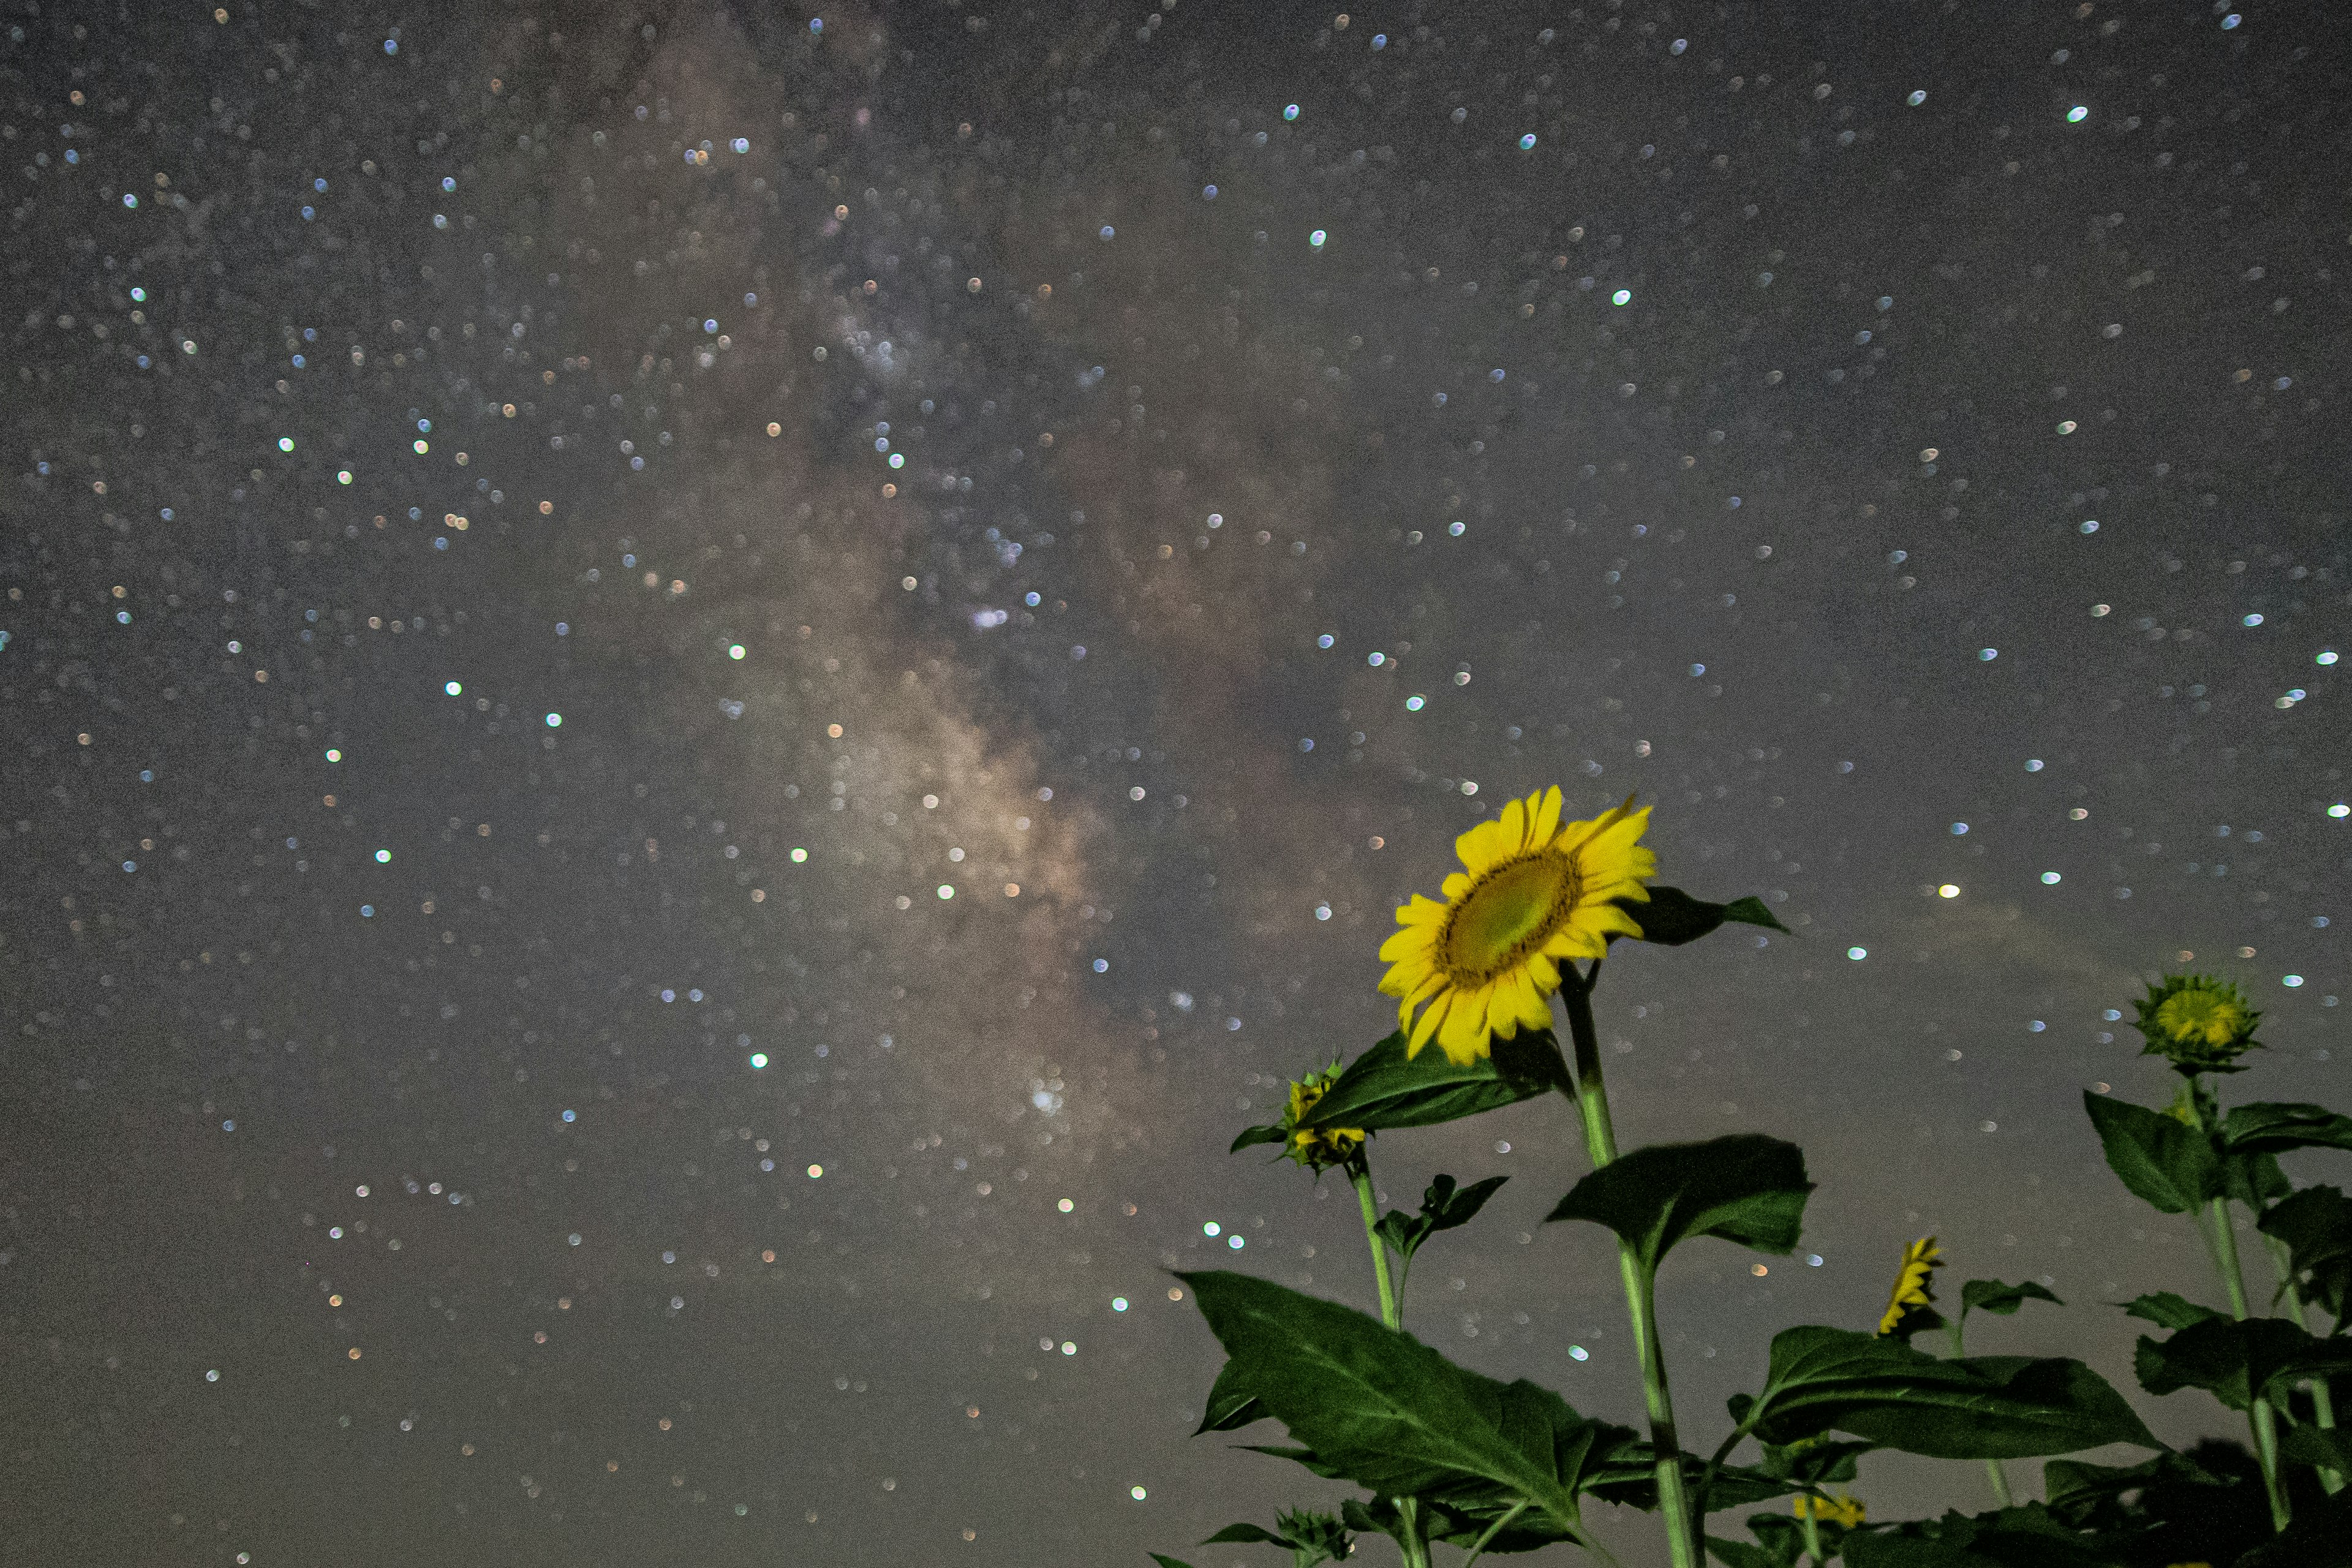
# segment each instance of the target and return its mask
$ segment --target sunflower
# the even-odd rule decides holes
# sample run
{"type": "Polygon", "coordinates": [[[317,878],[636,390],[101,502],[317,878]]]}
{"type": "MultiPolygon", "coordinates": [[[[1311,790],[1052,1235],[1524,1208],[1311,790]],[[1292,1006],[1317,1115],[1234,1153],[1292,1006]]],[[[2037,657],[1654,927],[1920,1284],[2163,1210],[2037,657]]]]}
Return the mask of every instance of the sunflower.
{"type": "Polygon", "coordinates": [[[1933,1302],[1932,1272],[1943,1265],[1936,1237],[1922,1237],[1906,1246],[1901,1268],[1876,1332],[1881,1336],[1892,1335],[1908,1313],[1915,1310],[1930,1308],[1933,1302]]]}
{"type": "Polygon", "coordinates": [[[1400,1028],[1410,1027],[1409,1059],[1433,1037],[1449,1060],[1461,1066],[1489,1054],[1491,1038],[1549,1025],[1549,995],[1559,988],[1561,961],[1603,956],[1610,935],[1641,936],[1641,928],[1616,900],[1648,900],[1644,881],[1654,873],[1655,854],[1637,843],[1647,826],[1648,808],[1633,812],[1630,800],[1599,818],[1560,825],[1561,791],[1556,786],[1507,803],[1497,817],[1475,825],[1455,841],[1463,870],[1445,878],[1443,902],[1417,895],[1396,913],[1401,929],[1383,944],[1379,956],[1391,964],[1379,989],[1400,999],[1400,1028]]]}
{"type": "Polygon", "coordinates": [[[2204,975],[2174,974],[2151,986],[2137,1005],[2136,1026],[2148,1042],[2143,1054],[2163,1056],[2184,1074],[2241,1070],[2235,1059],[2256,1046],[2255,1030],[2261,1016],[2233,984],[2204,975]]]}

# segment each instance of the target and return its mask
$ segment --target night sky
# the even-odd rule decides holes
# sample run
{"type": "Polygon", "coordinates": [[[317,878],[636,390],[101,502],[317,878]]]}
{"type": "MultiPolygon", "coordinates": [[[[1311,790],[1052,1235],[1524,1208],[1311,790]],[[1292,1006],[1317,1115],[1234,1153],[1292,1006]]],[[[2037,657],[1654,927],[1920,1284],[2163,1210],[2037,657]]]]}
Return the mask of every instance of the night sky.
{"type": "MultiPolygon", "coordinates": [[[[2334,654],[2347,626],[2348,51],[2323,4],[1374,6],[958,0],[899,6],[10,4],[0,60],[6,351],[0,587],[0,1564],[1141,1564],[1146,1545],[1215,1568],[1275,1557],[1200,1536],[1342,1489],[1192,1429],[1218,1352],[1166,1268],[1234,1266],[1370,1307],[1370,1274],[1345,1184],[1224,1148],[1296,1077],[1393,1028],[1375,952],[1397,904],[1445,875],[1455,834],[1512,795],[1559,783],[1575,815],[1648,802],[1662,879],[1718,900],[1756,892],[1793,931],[1618,952],[1595,999],[1625,1143],[1761,1131],[1805,1144],[1820,1190],[1797,1258],[1694,1245],[1665,1270],[1662,1312],[1686,1432],[1705,1449],[1780,1325],[1874,1323],[1904,1241],[1937,1234],[1961,1278],[2040,1279],[2070,1303],[1974,1329],[1972,1349],[2082,1354],[2129,1388],[2129,1294],[2210,1291],[2189,1224],[2138,1208],[2101,1167],[2080,1092],[2170,1093],[2114,1009],[2182,960],[2247,984],[2271,1049],[2226,1094],[2341,1100],[2348,734],[2334,654]]],[[[1586,1166],[1559,1100],[1374,1143],[1380,1184],[1407,1206],[1433,1171],[1515,1177],[1477,1223],[1422,1255],[1407,1323],[1454,1358],[1628,1420],[1639,1391],[1606,1238],[1538,1222],[1586,1166]]],[[[1978,1467],[1874,1458],[1857,1488],[1879,1518],[1988,1505],[1978,1467]]],[[[2172,1437],[2226,1425],[2194,1396],[2140,1405],[2172,1437]]],[[[1646,1563],[1653,1521],[1601,1521],[1646,1563]]]]}

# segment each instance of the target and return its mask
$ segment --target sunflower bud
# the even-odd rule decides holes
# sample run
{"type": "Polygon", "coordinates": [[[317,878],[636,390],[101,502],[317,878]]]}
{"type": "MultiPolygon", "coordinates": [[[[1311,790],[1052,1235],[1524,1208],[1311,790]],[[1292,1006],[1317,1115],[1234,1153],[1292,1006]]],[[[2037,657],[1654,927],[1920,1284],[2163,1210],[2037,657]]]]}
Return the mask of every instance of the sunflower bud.
{"type": "Polygon", "coordinates": [[[2162,1056],[2182,1074],[2238,1071],[2237,1058],[2259,1044],[2253,1037],[2260,1016],[2232,983],[2201,975],[2175,974],[2149,987],[2147,995],[2137,1002],[2136,1026],[2147,1041],[2143,1054],[2162,1056]]]}
{"type": "Polygon", "coordinates": [[[1283,1137],[1285,1156],[1304,1166],[1317,1171],[1347,1163],[1361,1151],[1367,1135],[1362,1130],[1341,1128],[1303,1128],[1298,1125],[1339,1078],[1340,1065],[1335,1060],[1329,1069],[1311,1073],[1290,1084],[1287,1109],[1279,1128],[1283,1137]]]}

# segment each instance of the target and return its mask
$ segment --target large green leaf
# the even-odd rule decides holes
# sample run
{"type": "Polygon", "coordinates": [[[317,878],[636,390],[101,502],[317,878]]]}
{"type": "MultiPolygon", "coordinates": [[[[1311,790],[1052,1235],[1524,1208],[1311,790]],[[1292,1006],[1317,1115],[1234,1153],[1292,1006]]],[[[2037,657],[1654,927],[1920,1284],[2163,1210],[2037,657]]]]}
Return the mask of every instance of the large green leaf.
{"type": "Polygon", "coordinates": [[[2065,1454],[2119,1441],[2159,1447],[2131,1408],[2105,1381],[2077,1360],[2001,1357],[1937,1359],[1894,1340],[1842,1329],[1806,1325],[1783,1331],[1772,1342],[1767,1384],[1741,1419],[1762,1441],[1783,1446],[1834,1429],[1895,1449],[1945,1458],[2011,1458],[2065,1454]]]}
{"type": "Polygon", "coordinates": [[[1381,1041],[1349,1066],[1298,1124],[1302,1128],[1350,1128],[1369,1131],[1433,1125],[1496,1110],[1567,1086],[1567,1073],[1555,1036],[1549,1030],[1523,1030],[1511,1039],[1492,1041],[1492,1055],[1456,1066],[1433,1043],[1408,1059],[1405,1037],[1401,1031],[1381,1041]]]}
{"type": "Polygon", "coordinates": [[[2178,1330],[2162,1342],[2143,1335],[2137,1342],[2134,1366],[2143,1388],[2159,1397],[2187,1388],[2202,1389],[2235,1410],[2247,1410],[2254,1398],[2265,1396],[2281,1405],[2293,1384],[2310,1376],[2338,1374],[2352,1370],[2352,1343],[2317,1339],[2285,1319],[2258,1318],[2237,1321],[2216,1315],[2178,1330]]]}
{"type": "Polygon", "coordinates": [[[2305,1148],[2352,1150],[2352,1119],[2314,1104],[2258,1102],[2236,1106],[2227,1113],[2221,1130],[2221,1142],[2230,1152],[2278,1153],[2305,1148]]]}
{"type": "Polygon", "coordinates": [[[1547,1217],[1550,1220],[1581,1219],[1606,1226],[1632,1245],[1651,1268],[1676,1244],[1693,1235],[1712,1235],[1769,1254],[1788,1254],[1799,1241],[1806,1196],[1812,1188],[1797,1146],[1760,1135],[1736,1134],[1696,1144],[1649,1146],[1633,1151],[1582,1178],[1547,1217]]]}
{"type": "Polygon", "coordinates": [[[1642,927],[1638,940],[1661,945],[1681,945],[1703,937],[1727,922],[1749,924],[1784,932],[1789,930],[1772,916],[1762,901],[1751,896],[1723,905],[1698,900],[1673,886],[1652,885],[1646,900],[1622,898],[1615,901],[1642,927]]]}
{"type": "Polygon", "coordinates": [[[1969,1518],[1951,1511],[1939,1520],[1909,1522],[1881,1531],[1857,1531],[1846,1536],[1843,1554],[1850,1568],[2115,1568],[2118,1557],[2100,1542],[2078,1532],[2039,1503],[2030,1503],[1969,1518]]]}
{"type": "Polygon", "coordinates": [[[2335,1186],[2315,1186],[2300,1190],[2270,1208],[2259,1220],[2259,1229],[2288,1247],[2292,1269],[2304,1299],[2324,1305],[2342,1326],[2352,1300],[2352,1201],[2335,1186]]]}
{"type": "Polygon", "coordinates": [[[1324,1563],[1343,1563],[1352,1551],[1347,1530],[1340,1518],[1309,1510],[1297,1510],[1279,1512],[1276,1531],[1246,1521],[1232,1524],[1205,1538],[1201,1544],[1265,1543],[1287,1550],[1293,1553],[1293,1568],[1314,1568],[1324,1563]]]}
{"type": "Polygon", "coordinates": [[[2076,1461],[2053,1461],[2042,1468],[2049,1504],[2053,1515],[2116,1544],[2118,1559],[2137,1567],[2181,1563],[2235,1564],[2249,1549],[2273,1537],[2260,1467],[2242,1446],[2208,1438],[2181,1452],[2165,1451],[2129,1468],[2103,1467],[2076,1461]]]}
{"type": "Polygon", "coordinates": [[[2087,1092],[2084,1096],[2084,1108],[2101,1140],[2107,1163],[2129,1191],[2163,1213],[2189,1213],[2223,1192],[2223,1172],[2208,1136],[2171,1117],[2132,1103],[2087,1092]]]}
{"type": "Polygon", "coordinates": [[[1308,1297],[1265,1280],[1223,1270],[1181,1274],[1213,1330],[1265,1406],[1325,1464],[1374,1492],[1394,1496],[1486,1488],[1528,1501],[1567,1529],[1580,1531],[1577,1489],[1599,1428],[1551,1394],[1524,1382],[1507,1385],[1456,1366],[1411,1336],[1345,1306],[1308,1297]]]}
{"type": "MultiPolygon", "coordinates": [[[[1790,1543],[1793,1549],[1785,1552],[1774,1549],[1781,1545],[1787,1538],[1775,1535],[1769,1546],[1712,1536],[1705,1537],[1707,1552],[1728,1568],[1794,1568],[1802,1559],[1802,1543],[1801,1538],[1790,1543]]],[[[1776,1516],[1761,1516],[1780,1522],[1776,1516]]]]}

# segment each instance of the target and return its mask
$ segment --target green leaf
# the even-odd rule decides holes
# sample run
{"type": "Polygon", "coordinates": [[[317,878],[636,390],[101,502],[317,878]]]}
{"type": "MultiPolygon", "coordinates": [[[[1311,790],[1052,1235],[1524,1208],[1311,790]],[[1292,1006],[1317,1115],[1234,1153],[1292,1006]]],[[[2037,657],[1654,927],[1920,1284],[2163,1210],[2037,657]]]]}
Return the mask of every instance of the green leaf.
{"type": "Polygon", "coordinates": [[[1652,885],[1647,900],[1622,898],[1615,901],[1641,926],[1640,941],[1661,945],[1682,945],[1706,935],[1727,921],[1754,925],[1782,931],[1789,930],[1774,918],[1760,900],[1751,896],[1724,905],[1698,900],[1673,886],[1652,885]]]}
{"type": "Polygon", "coordinates": [[[1255,1390],[1244,1384],[1245,1372],[1237,1362],[1229,1359],[1221,1370],[1208,1395],[1202,1422],[1192,1435],[1234,1430],[1267,1417],[1270,1413],[1259,1405],[1255,1390]]]}
{"type": "Polygon", "coordinates": [[[1425,1191],[1420,1212],[1430,1219],[1433,1232],[1457,1228],[1469,1223],[1498,1188],[1508,1180],[1507,1176],[1494,1176],[1457,1190],[1454,1178],[1440,1173],[1425,1191]]]}
{"type": "Polygon", "coordinates": [[[1391,1210],[1375,1225],[1375,1233],[1401,1258],[1410,1259],[1432,1228],[1424,1216],[1409,1215],[1399,1210],[1391,1210]]]}
{"type": "Polygon", "coordinates": [[[2041,1504],[2032,1503],[1973,1517],[1948,1512],[1942,1519],[1900,1524],[1885,1530],[1851,1532],[1844,1543],[1844,1558],[1851,1568],[2114,1568],[2117,1556],[2102,1542],[2074,1531],[2041,1504]]]}
{"type": "Polygon", "coordinates": [[[2108,1164],[2130,1192],[2163,1213],[2189,1213],[2223,1192],[2223,1174],[2210,1141],[2204,1134],[2170,1117],[2132,1103],[2084,1091],[2084,1108],[2099,1135],[2108,1164]]]}
{"type": "Polygon", "coordinates": [[[2079,1361],[1979,1356],[1940,1360],[1894,1341],[1848,1330],[1807,1325],[1781,1331],[1772,1342],[1767,1384],[1745,1419],[1760,1440],[1782,1446],[1833,1429],[1904,1451],[1947,1458],[2028,1458],[2074,1452],[2117,1441],[2160,1447],[2114,1388],[2079,1361]]]}
{"type": "Polygon", "coordinates": [[[2295,1190],[2273,1154],[2257,1152],[2223,1153],[2222,1158],[2225,1196],[2259,1212],[2273,1203],[2295,1190]]]}
{"type": "Polygon", "coordinates": [[[2335,1186],[2315,1186],[2299,1191],[2271,1207],[2259,1220],[2259,1229],[2288,1247],[2292,1270],[2304,1299],[2323,1304],[2342,1327],[2352,1301],[2352,1201],[2335,1186]]]}
{"type": "Polygon", "coordinates": [[[2025,1282],[2013,1285],[1998,1280],[1972,1279],[1963,1285],[1961,1295],[1963,1318],[1968,1310],[1986,1311],[2000,1315],[2014,1315],[2028,1300],[2063,1305],[2053,1292],[2038,1283],[2025,1282]]]}
{"type": "Polygon", "coordinates": [[[1506,1385],[1456,1366],[1411,1336],[1351,1309],[1241,1274],[1213,1271],[1181,1274],[1213,1330],[1261,1401],[1320,1461],[1372,1491],[1392,1496],[1486,1487],[1530,1502],[1569,1530],[1581,1532],[1576,1488],[1598,1429],[1549,1393],[1523,1383],[1506,1385]]]}
{"type": "Polygon", "coordinates": [[[1870,1442],[1836,1440],[1816,1436],[1786,1446],[1764,1445],[1759,1468],[1767,1474],[1793,1482],[1800,1487],[1851,1482],[1855,1478],[1858,1458],[1876,1447],[1870,1442]]]}
{"type": "Polygon", "coordinates": [[[2305,1148],[2352,1150],[2352,1119],[2313,1104],[2258,1102],[2233,1107],[2226,1115],[2221,1131],[2221,1143],[2231,1152],[2277,1153],[2305,1148]]]}
{"type": "Polygon", "coordinates": [[[1759,1545],[1708,1535],[1705,1540],[1707,1551],[1728,1568],[1792,1568],[1796,1559],[1784,1559],[1759,1545]]]}
{"type": "Polygon", "coordinates": [[[1433,1043],[1408,1060],[1405,1037],[1401,1031],[1383,1039],[1349,1065],[1297,1125],[1304,1128],[1351,1128],[1369,1131],[1433,1125],[1496,1110],[1567,1086],[1567,1070],[1550,1030],[1523,1030],[1513,1038],[1492,1041],[1492,1055],[1457,1067],[1433,1043]]]}
{"type": "Polygon", "coordinates": [[[1234,1543],[1267,1543],[1288,1549],[1297,1544],[1289,1539],[1268,1531],[1258,1525],[1237,1521],[1203,1539],[1201,1544],[1234,1543]]]}
{"type": "Polygon", "coordinates": [[[2227,1321],[2227,1314],[2193,1303],[2174,1292],[2159,1292],[2141,1296],[2123,1307],[2127,1316],[2149,1321],[2168,1330],[2179,1330],[2209,1321],[2227,1321]]]}
{"type": "Polygon", "coordinates": [[[1551,1221],[1580,1219],[1601,1225],[1629,1242],[1650,1269],[1675,1245],[1692,1235],[1712,1235],[1766,1253],[1786,1255],[1800,1238],[1803,1207],[1813,1184],[1807,1177],[1801,1152],[1794,1145],[1758,1134],[1736,1134],[1697,1144],[1649,1146],[1633,1151],[1581,1179],[1547,1217],[1551,1221]]]}
{"type": "Polygon", "coordinates": [[[1233,1141],[1228,1152],[1235,1152],[1251,1146],[1268,1143],[1280,1144],[1286,1142],[1286,1135],[1280,1124],[1269,1124],[1246,1128],[1233,1141]]]}
{"type": "Polygon", "coordinates": [[[2317,1340],[2299,1326],[2284,1319],[2259,1318],[2237,1321],[2217,1315],[2181,1328],[2162,1342],[2144,1336],[2137,1341],[2134,1366],[2143,1388],[2158,1397],[2192,1386],[2207,1392],[2234,1410],[2248,1411],[2253,1398],[2263,1395],[2283,1405],[2287,1389],[2303,1378],[2352,1371],[2352,1343],[2317,1340]]]}
{"type": "Polygon", "coordinates": [[[2114,1543],[2124,1562],[2145,1566],[2200,1563],[2230,1565],[2273,1533],[2261,1471],[2254,1457],[2241,1445],[2208,1438],[2181,1452],[2161,1452],[2137,1466],[2116,1468],[2055,1460],[2043,1468],[2051,1511],[2071,1525],[2095,1532],[2114,1543]]]}

